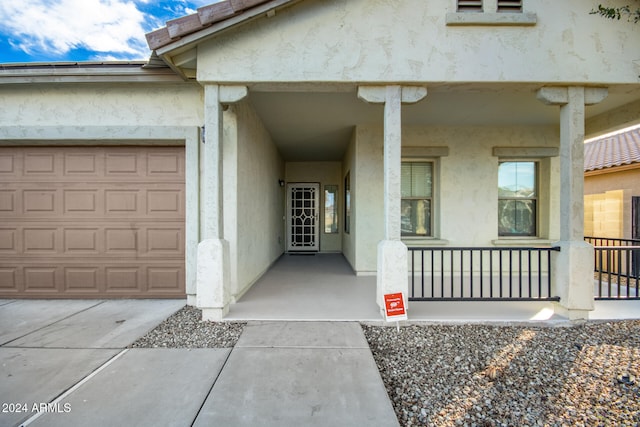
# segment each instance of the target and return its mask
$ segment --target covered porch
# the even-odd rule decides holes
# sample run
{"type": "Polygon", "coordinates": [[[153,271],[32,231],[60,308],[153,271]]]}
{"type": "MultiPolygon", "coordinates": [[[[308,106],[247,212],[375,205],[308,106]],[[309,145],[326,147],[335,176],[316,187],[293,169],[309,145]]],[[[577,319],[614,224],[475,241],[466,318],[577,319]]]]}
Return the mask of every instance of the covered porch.
{"type": "MultiPolygon", "coordinates": [[[[225,320],[231,321],[250,320],[284,320],[307,321],[320,320],[343,321],[381,321],[381,315],[375,298],[376,288],[376,276],[356,275],[342,254],[319,253],[314,255],[301,255],[283,254],[273,265],[236,303],[231,305],[225,320]]],[[[561,322],[567,319],[554,314],[554,304],[547,301],[512,301],[508,302],[492,301],[410,301],[408,311],[409,321],[454,322],[519,322],[538,321],[561,322]]],[[[626,313],[632,314],[634,307],[630,305],[626,313]]],[[[610,317],[614,310],[602,314],[610,317]]],[[[640,302],[637,302],[636,313],[640,308],[640,302]]],[[[594,314],[599,315],[598,306],[594,314]]]]}
{"type": "MultiPolygon", "coordinates": [[[[558,241],[566,243],[557,256],[554,294],[577,319],[591,309],[592,296],[576,275],[591,268],[578,260],[591,260],[591,253],[582,247],[581,210],[572,210],[573,202],[582,199],[581,186],[566,184],[581,177],[581,151],[586,117],[595,117],[625,102],[625,97],[615,93],[602,100],[607,90],[579,87],[541,88],[537,85],[476,85],[472,87],[430,86],[427,102],[425,87],[397,86],[284,87],[277,85],[205,85],[205,112],[206,142],[201,147],[201,241],[199,245],[197,285],[192,281],[193,302],[206,311],[209,319],[291,319],[380,320],[379,306],[382,293],[406,292],[406,246],[474,247],[550,246],[558,241]],[[498,165],[508,161],[526,161],[535,166],[536,195],[533,231],[520,237],[498,234],[498,165]],[[289,187],[302,183],[316,185],[316,192],[334,188],[337,227],[327,232],[326,197],[316,199],[314,214],[320,252],[309,257],[290,255],[289,187]],[[425,195],[430,211],[422,217],[429,231],[406,236],[400,214],[403,164],[429,163],[429,195],[425,195]],[[316,267],[302,268],[302,263],[325,258],[344,264],[336,270],[348,273],[334,280],[331,268],[316,267]],[[469,103],[480,107],[483,114],[471,113],[469,103]]],[[[415,301],[410,304],[410,318],[418,320],[529,320],[554,313],[552,301],[452,302],[461,313],[451,311],[452,303],[415,301]]]]}

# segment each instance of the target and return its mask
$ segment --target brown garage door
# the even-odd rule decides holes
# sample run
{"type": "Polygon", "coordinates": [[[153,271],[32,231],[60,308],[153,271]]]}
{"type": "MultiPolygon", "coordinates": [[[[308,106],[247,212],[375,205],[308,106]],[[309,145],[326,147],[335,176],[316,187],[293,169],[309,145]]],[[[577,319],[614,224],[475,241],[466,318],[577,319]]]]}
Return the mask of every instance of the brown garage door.
{"type": "Polygon", "coordinates": [[[0,298],[46,297],[51,298],[181,297],[185,295],[184,250],[184,147],[141,147],[0,147],[0,298]]]}

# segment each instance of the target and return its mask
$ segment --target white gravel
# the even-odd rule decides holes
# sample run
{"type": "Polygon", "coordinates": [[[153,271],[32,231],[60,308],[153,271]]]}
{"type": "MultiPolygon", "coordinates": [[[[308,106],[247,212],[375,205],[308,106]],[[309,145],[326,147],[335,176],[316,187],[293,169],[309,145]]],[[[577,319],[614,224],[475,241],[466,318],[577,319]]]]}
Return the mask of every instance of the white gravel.
{"type": "Polygon", "coordinates": [[[640,321],[605,322],[569,327],[543,327],[468,325],[416,325],[401,327],[399,334],[395,327],[362,325],[364,331],[401,425],[408,426],[640,426],[640,321]]]}

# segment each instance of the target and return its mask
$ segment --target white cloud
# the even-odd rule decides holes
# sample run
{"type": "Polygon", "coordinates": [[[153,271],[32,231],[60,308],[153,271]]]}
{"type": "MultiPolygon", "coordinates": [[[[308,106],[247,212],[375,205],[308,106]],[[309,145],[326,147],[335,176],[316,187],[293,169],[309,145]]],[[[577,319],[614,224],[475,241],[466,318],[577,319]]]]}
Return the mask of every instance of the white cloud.
{"type": "Polygon", "coordinates": [[[147,59],[150,53],[145,40],[145,14],[141,12],[132,0],[24,0],[20,1],[0,1],[0,29],[5,33],[9,33],[9,43],[26,52],[43,52],[54,55],[62,55],[75,48],[81,48],[91,51],[96,51],[96,57],[107,57],[117,59],[147,59]]]}

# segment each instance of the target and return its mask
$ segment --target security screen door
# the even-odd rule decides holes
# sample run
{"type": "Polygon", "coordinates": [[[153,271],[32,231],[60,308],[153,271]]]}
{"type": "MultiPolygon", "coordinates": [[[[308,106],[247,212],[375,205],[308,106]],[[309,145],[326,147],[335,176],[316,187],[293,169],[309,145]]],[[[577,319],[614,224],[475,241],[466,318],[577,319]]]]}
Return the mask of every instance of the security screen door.
{"type": "Polygon", "coordinates": [[[316,183],[293,183],[287,185],[287,251],[319,251],[319,197],[320,185],[316,183]]]}

